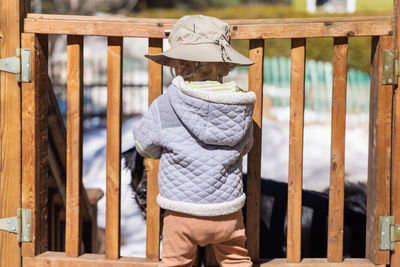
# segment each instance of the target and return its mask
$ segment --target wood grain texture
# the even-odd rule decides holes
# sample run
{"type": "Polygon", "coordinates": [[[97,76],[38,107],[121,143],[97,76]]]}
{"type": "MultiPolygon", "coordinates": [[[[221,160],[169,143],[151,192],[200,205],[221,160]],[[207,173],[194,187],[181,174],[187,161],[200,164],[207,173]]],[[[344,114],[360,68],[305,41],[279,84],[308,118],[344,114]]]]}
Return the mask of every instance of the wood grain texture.
{"type": "Polygon", "coordinates": [[[30,48],[32,51],[32,82],[28,83],[22,83],[22,189],[22,208],[32,209],[32,243],[22,243],[22,256],[32,256],[37,255],[47,250],[48,237],[47,212],[47,187],[48,165],[48,123],[47,119],[48,109],[48,86],[47,88],[48,40],[47,35],[21,34],[21,44],[23,48],[30,48]]]}
{"type": "Polygon", "coordinates": [[[305,73],[305,55],[306,39],[292,39],[291,58],[291,82],[290,105],[290,122],[289,145],[289,166],[288,189],[288,208],[287,215],[288,219],[287,234],[287,262],[300,262],[301,256],[301,218],[302,196],[303,161],[303,145],[304,111],[304,95],[305,73]]]}
{"type": "Polygon", "coordinates": [[[107,179],[106,186],[106,249],[105,253],[107,258],[116,259],[120,258],[120,237],[121,231],[120,227],[121,219],[121,191],[121,127],[122,105],[122,61],[123,39],[119,37],[108,37],[108,44],[107,81],[107,141],[106,178],[107,179]]]}
{"type": "Polygon", "coordinates": [[[108,259],[102,254],[84,254],[76,258],[66,256],[65,253],[59,252],[52,252],[48,251],[36,257],[24,257],[23,262],[23,267],[119,267],[117,266],[126,267],[151,267],[149,266],[157,267],[160,263],[149,261],[143,258],[126,257],[122,257],[119,259],[108,259]]]}
{"type": "Polygon", "coordinates": [[[382,85],[382,72],[383,68],[382,51],[385,49],[393,49],[393,36],[380,36],[372,38],[371,53],[371,69],[370,74],[371,78],[370,93],[370,109],[369,132],[368,172],[367,202],[366,249],[366,258],[377,264],[389,264],[389,251],[383,251],[379,250],[379,241],[380,237],[379,228],[379,216],[390,216],[390,205],[391,153],[392,101],[393,85],[382,85]]]}
{"type": "MultiPolygon", "coordinates": [[[[388,16],[358,16],[356,17],[327,17],[305,18],[283,18],[261,19],[233,19],[223,20],[230,24],[236,23],[240,25],[257,24],[286,24],[299,23],[322,22],[342,22],[365,21],[386,21],[392,18],[388,16]]],[[[74,15],[46,14],[29,13],[26,17],[29,19],[51,19],[60,20],[71,19],[85,21],[106,21],[119,22],[142,23],[159,23],[160,25],[167,24],[174,24],[178,19],[145,18],[125,17],[113,17],[74,15]]]]}
{"type": "Polygon", "coordinates": [[[81,196],[82,184],[82,152],[83,122],[83,36],[67,36],[67,114],[67,164],[66,199],[66,256],[77,257],[81,254],[82,233],[82,214],[80,209],[82,204],[81,196]]]}
{"type": "Polygon", "coordinates": [[[347,79],[348,37],[334,38],[333,69],[332,106],[331,139],[330,179],[329,196],[328,231],[327,257],[329,262],[341,262],[343,255],[343,233],[344,211],[344,182],[345,160],[345,142],[346,120],[346,99],[347,79]]]}
{"type": "MultiPolygon", "coordinates": [[[[391,187],[391,215],[395,217],[395,224],[400,224],[400,196],[398,192],[400,192],[400,99],[399,84],[394,86],[393,105],[393,117],[392,121],[393,125],[392,134],[393,134],[392,141],[392,169],[391,176],[392,174],[391,187]]],[[[394,28],[394,49],[400,49],[400,17],[400,5],[398,0],[394,0],[394,16],[393,20],[394,28]]],[[[390,261],[392,267],[396,267],[400,266],[400,242],[395,242],[395,250],[391,252],[391,256],[390,261]]],[[[397,81],[400,82],[400,76],[397,81]]]]}
{"type": "MultiPolygon", "coordinates": [[[[147,193],[147,224],[146,247],[146,258],[150,260],[157,261],[160,259],[160,209],[156,201],[157,196],[159,192],[158,187],[158,172],[159,160],[150,160],[146,160],[146,168],[148,172],[147,193]]],[[[148,102],[149,106],[158,96],[162,94],[162,65],[161,65],[149,60],[148,63],[149,81],[148,102]]],[[[149,41],[148,53],[153,54],[162,53],[162,39],[151,39],[149,41]]]]}
{"type": "MultiPolygon", "coordinates": [[[[354,18],[315,18],[293,19],[273,19],[251,20],[226,20],[231,26],[232,39],[253,39],[278,38],[332,37],[359,36],[390,35],[392,31],[391,17],[356,17],[354,18]]],[[[167,19],[125,18],[113,18],[61,15],[30,14],[25,21],[25,32],[52,34],[66,34],[89,35],[137,37],[152,38],[163,38],[167,37],[164,31],[171,29],[176,20],[167,19]],[[80,26],[84,23],[85,27],[80,26]]]]}
{"type": "MultiPolygon", "coordinates": [[[[21,207],[21,121],[21,89],[17,81],[17,75],[1,71],[0,74],[0,172],[0,218],[16,216],[17,209],[21,207]]],[[[29,6],[30,1],[20,0],[2,0],[0,4],[0,58],[12,57],[16,55],[16,48],[20,48],[20,31],[23,27],[23,19],[29,10],[29,6]]],[[[0,267],[21,266],[21,249],[14,234],[3,231],[0,231],[0,267]]]]}
{"type": "MultiPolygon", "coordinates": [[[[306,258],[308,259],[303,259],[298,263],[290,263],[283,259],[274,259],[266,263],[260,264],[260,267],[323,267],[378,267],[367,259],[362,259],[350,258],[344,259],[344,261],[337,263],[328,262],[327,259],[313,258],[306,258]]],[[[383,267],[385,266],[380,266],[383,267]]]]}
{"type": "MultiPolygon", "coordinates": [[[[392,121],[393,125],[392,134],[393,134],[392,141],[392,167],[391,178],[392,176],[391,185],[391,215],[395,217],[395,224],[400,224],[400,155],[400,91],[399,87],[400,77],[398,77],[398,84],[394,87],[393,104],[393,117],[392,121]]],[[[393,20],[394,28],[394,49],[400,50],[400,4],[398,0],[394,0],[394,16],[393,20]]],[[[395,242],[395,250],[391,252],[391,260],[390,258],[391,267],[400,267],[400,242],[395,242]]]]}
{"type": "Polygon", "coordinates": [[[249,67],[249,82],[248,89],[256,93],[257,101],[254,106],[253,119],[254,134],[253,132],[254,141],[253,146],[248,155],[247,189],[246,196],[246,214],[246,229],[247,241],[246,245],[250,256],[255,263],[259,260],[260,248],[260,211],[261,160],[262,134],[263,80],[264,40],[250,40],[249,58],[256,63],[249,67]]]}

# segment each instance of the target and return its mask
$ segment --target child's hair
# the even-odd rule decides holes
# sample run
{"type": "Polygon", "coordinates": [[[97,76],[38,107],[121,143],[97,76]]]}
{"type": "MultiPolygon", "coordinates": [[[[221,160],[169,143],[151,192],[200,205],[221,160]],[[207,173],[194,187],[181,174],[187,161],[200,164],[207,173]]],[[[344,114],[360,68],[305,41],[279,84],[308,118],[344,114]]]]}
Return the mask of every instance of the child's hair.
{"type": "Polygon", "coordinates": [[[222,82],[224,77],[229,74],[230,71],[235,68],[235,65],[231,63],[219,62],[200,62],[194,61],[178,60],[171,60],[170,64],[172,76],[182,76],[185,81],[197,81],[214,80],[222,82]]]}

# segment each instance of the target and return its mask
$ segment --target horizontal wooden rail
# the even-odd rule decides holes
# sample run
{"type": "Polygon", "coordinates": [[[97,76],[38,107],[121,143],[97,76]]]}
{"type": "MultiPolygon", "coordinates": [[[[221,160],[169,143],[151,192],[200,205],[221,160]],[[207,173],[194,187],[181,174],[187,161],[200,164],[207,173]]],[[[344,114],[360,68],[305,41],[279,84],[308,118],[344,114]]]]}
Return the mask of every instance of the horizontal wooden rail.
{"type": "Polygon", "coordinates": [[[308,259],[303,259],[298,263],[290,263],[285,260],[287,259],[274,259],[266,263],[260,264],[260,267],[322,267],[320,266],[329,267],[378,267],[370,261],[366,259],[348,258],[342,262],[338,263],[332,263],[327,261],[327,259],[315,258],[306,258],[308,259]]]}
{"type": "Polygon", "coordinates": [[[160,264],[157,262],[152,262],[147,260],[143,258],[125,257],[121,257],[120,259],[106,259],[105,255],[101,254],[84,254],[78,257],[69,257],[64,254],[66,253],[58,252],[52,252],[48,251],[36,257],[23,257],[23,266],[26,267],[38,267],[36,266],[47,267],[55,266],[62,267],[115,267],[119,266],[128,267],[148,267],[152,266],[156,267],[160,264]]]}
{"type": "MultiPolygon", "coordinates": [[[[373,36],[392,35],[392,26],[391,17],[372,17],[332,18],[277,19],[245,20],[226,20],[231,26],[232,39],[250,39],[283,38],[335,37],[356,36],[373,36]]],[[[128,37],[161,38],[167,37],[165,31],[171,29],[173,24],[176,20],[166,19],[132,18],[111,18],[107,17],[59,15],[29,14],[24,22],[24,31],[33,33],[52,34],[83,35],[111,36],[128,37]]]]}

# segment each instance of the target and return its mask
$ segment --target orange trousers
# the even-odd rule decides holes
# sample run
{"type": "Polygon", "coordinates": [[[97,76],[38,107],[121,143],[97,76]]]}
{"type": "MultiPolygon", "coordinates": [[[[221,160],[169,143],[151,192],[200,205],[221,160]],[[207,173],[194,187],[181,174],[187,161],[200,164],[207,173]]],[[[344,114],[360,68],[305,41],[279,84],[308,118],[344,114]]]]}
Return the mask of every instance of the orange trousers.
{"type": "Polygon", "coordinates": [[[203,246],[210,244],[212,245],[216,258],[220,266],[234,266],[247,267],[252,266],[251,258],[247,256],[248,251],[245,247],[246,238],[241,209],[233,214],[226,215],[205,217],[197,216],[166,210],[164,217],[162,248],[162,258],[161,267],[166,267],[177,266],[181,267],[192,266],[195,260],[198,245],[203,246]]]}

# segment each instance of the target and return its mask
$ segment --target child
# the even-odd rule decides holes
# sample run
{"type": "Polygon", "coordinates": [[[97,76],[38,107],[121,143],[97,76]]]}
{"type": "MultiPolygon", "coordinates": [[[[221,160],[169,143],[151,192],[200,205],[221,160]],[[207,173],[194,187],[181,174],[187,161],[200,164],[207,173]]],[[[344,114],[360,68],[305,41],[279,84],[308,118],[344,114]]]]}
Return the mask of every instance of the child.
{"type": "Polygon", "coordinates": [[[222,83],[223,79],[234,67],[252,65],[252,61],[238,53],[229,45],[230,37],[230,26],[217,18],[198,15],[184,17],[177,21],[169,35],[170,49],[163,53],[145,56],[158,63],[170,66],[175,76],[166,94],[161,95],[154,101],[145,115],[134,128],[135,145],[141,156],[160,159],[158,180],[160,193],[157,198],[157,204],[166,210],[164,217],[161,266],[192,266],[195,260],[197,245],[204,246],[211,243],[217,260],[221,266],[253,266],[245,248],[246,237],[241,209],[245,202],[242,178],[242,158],[251,149],[253,140],[252,114],[256,97],[254,93],[239,90],[234,82],[222,83]]]}

